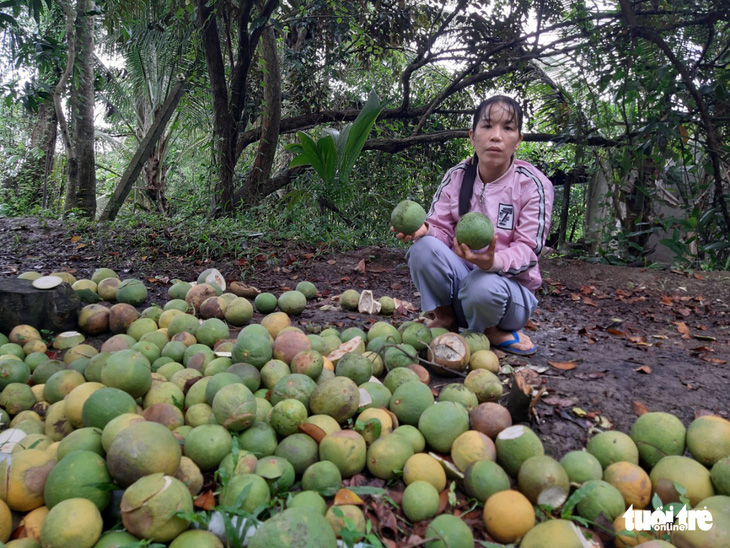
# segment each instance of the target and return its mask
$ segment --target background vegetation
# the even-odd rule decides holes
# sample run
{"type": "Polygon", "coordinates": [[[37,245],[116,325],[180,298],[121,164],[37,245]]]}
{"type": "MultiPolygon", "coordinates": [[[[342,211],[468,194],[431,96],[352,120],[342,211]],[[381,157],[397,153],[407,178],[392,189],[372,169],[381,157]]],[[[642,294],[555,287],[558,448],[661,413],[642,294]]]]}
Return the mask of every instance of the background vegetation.
{"type": "Polygon", "coordinates": [[[542,169],[557,185],[550,243],[558,249],[598,260],[643,263],[659,260],[692,267],[730,269],[728,194],[730,14],[725,1],[622,0],[599,3],[552,0],[507,2],[462,0],[447,3],[418,0],[252,0],[180,1],[2,0],[0,4],[0,208],[2,215],[44,214],[91,220],[101,212],[181,74],[185,76],[185,93],[135,183],[116,222],[201,236],[190,240],[203,249],[243,242],[252,233],[321,245],[393,244],[388,232],[389,210],[406,196],[427,205],[445,170],[471,153],[466,138],[473,107],[482,98],[499,91],[517,97],[526,110],[525,142],[519,155],[542,169]],[[285,148],[303,130],[315,139],[354,120],[373,90],[384,107],[349,178],[324,180],[307,167],[289,167],[294,154],[285,148]]]}

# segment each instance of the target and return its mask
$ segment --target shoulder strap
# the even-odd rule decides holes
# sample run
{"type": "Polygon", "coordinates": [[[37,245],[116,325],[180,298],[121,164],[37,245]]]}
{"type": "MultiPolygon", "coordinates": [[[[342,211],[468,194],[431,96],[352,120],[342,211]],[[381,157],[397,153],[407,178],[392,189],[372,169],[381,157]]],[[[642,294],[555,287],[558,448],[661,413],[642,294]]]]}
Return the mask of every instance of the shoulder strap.
{"type": "Polygon", "coordinates": [[[476,153],[467,164],[460,189],[459,198],[459,215],[462,216],[469,212],[471,199],[473,194],[473,188],[478,166],[478,159],[476,153]]]}

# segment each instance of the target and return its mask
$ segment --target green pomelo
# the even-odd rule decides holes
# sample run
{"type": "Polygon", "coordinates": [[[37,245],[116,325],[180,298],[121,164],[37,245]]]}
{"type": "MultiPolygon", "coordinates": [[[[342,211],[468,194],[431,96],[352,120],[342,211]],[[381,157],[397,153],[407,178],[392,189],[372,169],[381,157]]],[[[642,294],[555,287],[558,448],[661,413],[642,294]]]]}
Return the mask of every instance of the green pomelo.
{"type": "Polygon", "coordinates": [[[357,385],[359,385],[369,381],[373,374],[373,369],[372,362],[366,357],[361,354],[354,352],[349,352],[340,358],[337,363],[335,371],[337,376],[341,376],[349,378],[357,385]]]}
{"type": "MultiPolygon", "coordinates": [[[[340,305],[344,310],[357,311],[360,297],[360,293],[356,290],[352,289],[347,289],[340,295],[339,300],[340,305]]],[[[342,338],[341,336],[342,342],[347,342],[342,338]]]]}
{"type": "Polygon", "coordinates": [[[709,470],[699,462],[688,457],[680,456],[668,456],[663,458],[651,469],[650,476],[653,491],[661,498],[663,504],[680,501],[680,496],[674,484],[682,485],[686,490],[686,497],[693,507],[697,505],[703,500],[715,494],[709,470]]]}
{"type": "Polygon", "coordinates": [[[394,343],[398,343],[403,342],[400,332],[393,325],[388,322],[382,321],[378,321],[369,328],[367,334],[367,341],[369,342],[376,338],[383,337],[387,342],[394,343]]]}
{"type": "Polygon", "coordinates": [[[317,292],[316,286],[312,282],[306,281],[301,281],[296,285],[295,289],[305,295],[307,300],[312,300],[316,298],[317,292]]]}
{"type": "Polygon", "coordinates": [[[418,425],[419,420],[423,412],[434,404],[434,397],[429,386],[420,382],[408,382],[398,387],[395,391],[390,399],[388,406],[390,410],[396,415],[401,424],[418,425]]]}
{"type": "Polygon", "coordinates": [[[140,318],[133,321],[129,326],[126,333],[137,341],[139,341],[144,334],[155,331],[159,328],[155,321],[150,318],[140,318]]]}
{"type": "Polygon", "coordinates": [[[91,276],[91,280],[98,285],[102,280],[109,278],[118,278],[118,276],[114,270],[107,268],[104,267],[95,269],[91,276]]]}
{"type": "Polygon", "coordinates": [[[460,333],[466,342],[472,355],[477,351],[486,350],[490,350],[491,345],[487,336],[482,332],[470,330],[465,330],[460,333]]]}
{"type": "Polygon", "coordinates": [[[216,421],[230,431],[235,432],[241,432],[250,426],[254,421],[256,414],[256,401],[252,392],[244,384],[228,384],[220,389],[215,395],[211,405],[216,421]]]}
{"type": "Polygon", "coordinates": [[[171,286],[168,290],[168,297],[171,299],[184,300],[188,292],[192,287],[191,283],[178,281],[171,286]]]}
{"type": "Polygon", "coordinates": [[[273,456],[282,457],[291,463],[297,475],[301,475],[312,465],[318,461],[318,445],[309,435],[302,433],[294,433],[284,438],[278,445],[273,456]]]}
{"type": "Polygon", "coordinates": [[[229,323],[235,326],[242,326],[248,324],[252,319],[254,310],[252,305],[248,299],[241,297],[237,297],[228,304],[225,313],[225,320],[229,323]]]}
{"type": "Polygon", "coordinates": [[[570,481],[566,472],[559,462],[551,457],[544,455],[529,457],[521,466],[518,473],[518,485],[520,490],[533,505],[548,505],[555,508],[562,506],[567,498],[570,488],[570,481]]]}
{"type": "Polygon", "coordinates": [[[695,509],[708,512],[712,517],[712,527],[705,531],[700,527],[687,528],[683,530],[679,527],[674,529],[671,536],[672,544],[678,548],[698,548],[726,546],[730,545],[730,497],[724,496],[713,496],[702,501],[695,509]]]}
{"type": "Polygon", "coordinates": [[[612,522],[626,511],[626,507],[624,499],[620,491],[610,484],[602,480],[591,480],[583,484],[581,488],[586,491],[585,496],[578,501],[576,508],[578,514],[587,520],[594,521],[601,515],[605,516],[608,520],[612,522]]]}
{"type": "Polygon", "coordinates": [[[105,509],[111,501],[111,493],[106,487],[112,480],[106,464],[104,458],[94,451],[78,450],[67,455],[58,462],[48,475],[44,488],[45,505],[50,509],[62,501],[73,498],[84,498],[90,500],[100,511],[105,509]]]}
{"type": "Polygon", "coordinates": [[[272,344],[268,332],[265,336],[251,333],[250,335],[244,336],[239,335],[232,351],[232,358],[234,362],[243,362],[252,364],[258,368],[262,368],[273,356],[272,344]]]}
{"type": "Polygon", "coordinates": [[[167,334],[159,330],[156,331],[147,333],[141,337],[140,341],[136,344],[140,345],[140,351],[145,352],[141,349],[143,344],[148,347],[147,351],[150,355],[145,354],[151,363],[161,356],[161,350],[170,342],[167,334]],[[149,348],[151,346],[155,348],[149,348]],[[154,354],[156,351],[156,357],[154,354]]]}
{"type": "Polygon", "coordinates": [[[288,436],[297,432],[299,425],[303,423],[308,414],[307,409],[303,403],[296,399],[284,399],[275,404],[272,409],[269,416],[269,421],[271,425],[278,434],[282,436],[288,436]]]}
{"type": "Polygon", "coordinates": [[[492,495],[497,492],[510,489],[510,482],[509,477],[505,471],[497,464],[490,460],[485,459],[475,461],[468,465],[464,473],[464,488],[467,494],[483,503],[492,495]]]}
{"type": "Polygon", "coordinates": [[[29,410],[36,404],[36,398],[31,387],[23,383],[9,383],[2,391],[0,395],[0,406],[5,409],[9,415],[16,415],[22,411],[29,410]]]}
{"type": "Polygon", "coordinates": [[[403,493],[402,502],[402,509],[407,518],[413,522],[416,522],[432,518],[437,514],[440,501],[439,493],[434,486],[425,481],[415,481],[407,486],[403,493]]]}
{"type": "Polygon", "coordinates": [[[425,324],[419,323],[415,323],[406,328],[402,335],[402,342],[412,346],[415,350],[420,351],[427,348],[432,339],[431,330],[425,324]]]}
{"type": "Polygon", "coordinates": [[[356,432],[351,430],[340,430],[326,435],[321,441],[319,447],[319,456],[322,461],[330,461],[335,464],[340,471],[343,478],[349,478],[359,473],[365,468],[367,460],[367,447],[364,438],[356,432]]]}
{"type": "Polygon", "coordinates": [[[199,467],[202,472],[205,472],[217,469],[225,456],[231,452],[232,444],[232,438],[230,433],[222,426],[215,424],[206,424],[197,426],[186,436],[184,444],[184,453],[188,457],[199,467]]]}
{"type": "Polygon", "coordinates": [[[455,439],[470,428],[468,414],[464,407],[454,402],[446,402],[436,402],[422,413],[418,422],[418,428],[423,435],[428,445],[437,452],[448,453],[455,439]]]}
{"type": "Polygon", "coordinates": [[[248,548],[270,548],[276,546],[298,546],[302,548],[336,548],[337,543],[334,531],[325,518],[314,509],[300,508],[291,508],[277,514],[264,523],[251,538],[248,548]]]}
{"type": "Polygon", "coordinates": [[[632,426],[630,433],[631,438],[638,448],[640,460],[650,468],[654,466],[663,456],[684,454],[685,449],[686,429],[678,418],[668,413],[660,412],[649,412],[639,416],[632,426]]]}
{"type": "Polygon", "coordinates": [[[231,372],[221,372],[210,377],[206,385],[205,390],[206,403],[212,405],[215,396],[219,390],[225,386],[233,384],[238,384],[243,385],[243,384],[239,376],[231,372]]]}
{"type": "Polygon", "coordinates": [[[472,531],[466,523],[460,518],[450,514],[441,514],[433,520],[426,531],[425,538],[438,538],[438,540],[433,540],[426,543],[426,548],[473,548],[474,544],[474,539],[472,531]]]}
{"type": "Polygon", "coordinates": [[[220,539],[213,533],[205,530],[188,530],[183,532],[179,535],[170,543],[169,548],[224,548],[224,546],[220,539]]]}
{"type": "Polygon", "coordinates": [[[598,434],[589,441],[586,448],[589,453],[596,457],[604,469],[615,462],[625,461],[634,464],[639,464],[639,451],[631,438],[622,432],[618,431],[606,431],[598,434]]]}
{"type": "Polygon", "coordinates": [[[687,447],[694,459],[706,466],[710,467],[720,459],[730,456],[730,421],[717,415],[707,415],[696,418],[688,427],[686,438],[687,447]]]}
{"type": "MultiPolygon", "coordinates": [[[[27,364],[18,359],[5,358],[7,359],[0,359],[0,390],[4,390],[10,383],[16,383],[27,384],[31,377],[31,371],[27,364]]],[[[44,378],[42,382],[34,382],[34,384],[44,384],[47,379],[54,373],[64,368],[59,366],[44,378]]],[[[36,367],[33,373],[35,376],[35,371],[44,366],[46,362],[36,367]]],[[[60,364],[63,362],[57,362],[60,364]]]]}
{"type": "Polygon", "coordinates": [[[359,400],[360,396],[358,387],[352,380],[346,377],[336,377],[322,383],[315,388],[311,395],[309,405],[313,414],[322,414],[331,416],[341,424],[345,422],[356,414],[359,404],[359,400]]]}
{"type": "Polygon", "coordinates": [[[130,349],[113,353],[106,362],[101,371],[101,382],[109,387],[117,388],[126,392],[136,399],[148,391],[152,382],[151,365],[149,361],[142,353],[135,350],[130,349]]]}
{"type": "Polygon", "coordinates": [[[206,345],[196,343],[187,347],[183,356],[183,364],[187,368],[191,368],[201,372],[204,370],[208,363],[214,360],[216,356],[212,349],[206,345]]]}
{"type": "Polygon", "coordinates": [[[107,453],[107,465],[110,473],[116,482],[125,488],[144,476],[160,472],[173,477],[180,467],[181,454],[180,445],[175,437],[169,429],[159,423],[147,421],[133,423],[123,429],[115,436],[107,453]]]}
{"type": "Polygon", "coordinates": [[[141,281],[136,279],[128,279],[123,281],[122,281],[116,292],[116,298],[117,302],[129,304],[136,307],[144,303],[144,302],[147,297],[147,289],[141,281]]]}
{"type": "Polygon", "coordinates": [[[716,462],[711,469],[711,479],[717,493],[721,495],[730,496],[730,457],[726,457],[716,462]]]}
{"type": "Polygon", "coordinates": [[[455,230],[455,237],[460,244],[464,244],[473,250],[480,250],[490,245],[494,237],[494,227],[490,219],[480,212],[473,211],[465,214],[457,223],[455,230]]]}
{"type": "Polygon", "coordinates": [[[421,205],[413,201],[407,200],[403,200],[391,211],[391,224],[397,233],[401,233],[405,235],[413,235],[424,223],[427,216],[426,212],[421,205]]]}
{"type": "Polygon", "coordinates": [[[256,311],[262,314],[268,314],[273,312],[277,309],[278,303],[276,296],[274,294],[267,292],[258,294],[254,300],[254,304],[256,311]]]}
{"type": "Polygon", "coordinates": [[[267,483],[272,496],[282,493],[287,492],[294,483],[296,475],[293,466],[284,458],[272,455],[258,459],[255,469],[255,474],[264,478],[267,483]]]}
{"type": "Polygon", "coordinates": [[[277,305],[281,311],[290,315],[298,315],[302,313],[306,307],[307,299],[305,295],[299,291],[293,290],[295,291],[285,291],[278,299],[277,305]]]}
{"type": "Polygon", "coordinates": [[[388,372],[383,381],[384,386],[393,394],[402,384],[409,382],[420,382],[420,379],[414,371],[405,367],[398,367],[400,368],[393,369],[388,372]]]}
{"type": "Polygon", "coordinates": [[[369,446],[367,453],[367,466],[370,473],[379,478],[387,480],[393,479],[403,468],[407,460],[414,454],[413,449],[408,440],[401,436],[395,436],[388,434],[377,439],[369,446]]]}
{"type": "Polygon", "coordinates": [[[340,471],[336,465],[329,461],[323,460],[312,464],[305,470],[302,476],[302,488],[306,491],[308,490],[327,495],[335,492],[341,488],[342,478],[340,471]]]}
{"type": "Polygon", "coordinates": [[[288,506],[289,509],[296,508],[301,508],[313,510],[324,516],[327,510],[327,504],[322,496],[318,493],[312,490],[305,490],[293,496],[288,506]]]}
{"type": "Polygon", "coordinates": [[[99,509],[89,500],[77,497],[62,501],[49,511],[42,523],[40,534],[40,544],[36,541],[35,546],[52,546],[82,548],[92,548],[101,535],[103,528],[103,520],[99,509]]]}
{"type": "Polygon", "coordinates": [[[184,332],[190,333],[194,337],[200,324],[199,320],[193,314],[181,314],[173,317],[168,326],[168,336],[172,339],[176,334],[184,332]]]}
{"type": "Polygon", "coordinates": [[[388,406],[392,396],[390,390],[382,384],[378,382],[367,382],[360,385],[359,388],[367,391],[371,398],[372,402],[362,407],[362,409],[384,407],[388,406]]]}
{"type": "Polygon", "coordinates": [[[408,440],[412,447],[413,447],[414,453],[419,453],[425,450],[426,445],[426,441],[422,433],[418,429],[417,427],[410,425],[402,425],[393,430],[393,434],[401,436],[408,440]]]}
{"type": "Polygon", "coordinates": [[[295,399],[299,401],[303,404],[308,412],[310,408],[310,400],[312,395],[317,388],[317,384],[313,379],[306,375],[294,373],[281,378],[271,390],[269,401],[275,406],[280,402],[287,399],[295,399]]]}
{"type": "Polygon", "coordinates": [[[125,490],[121,502],[121,512],[122,522],[126,530],[139,538],[143,538],[155,542],[169,542],[190,527],[190,522],[183,517],[177,515],[177,512],[184,513],[193,513],[193,499],[188,489],[179,479],[160,473],[156,473],[141,478],[125,490]]]}
{"type": "Polygon", "coordinates": [[[470,371],[464,382],[464,386],[474,393],[479,403],[492,402],[498,402],[502,395],[503,387],[500,379],[493,373],[485,369],[477,369],[470,371]]]}
{"type": "Polygon", "coordinates": [[[438,400],[439,402],[450,401],[461,404],[469,413],[478,406],[479,402],[477,395],[464,384],[460,383],[451,383],[442,388],[438,400]]]}
{"type": "Polygon", "coordinates": [[[56,453],[56,458],[59,462],[66,456],[75,451],[88,451],[93,452],[103,457],[105,456],[105,451],[103,447],[101,438],[102,434],[102,430],[94,427],[88,427],[75,430],[63,438],[59,443],[56,453]]]}
{"type": "Polygon", "coordinates": [[[211,348],[215,347],[215,343],[222,339],[226,339],[231,335],[227,324],[223,321],[217,318],[209,318],[202,323],[198,328],[195,335],[199,343],[203,344],[211,348]]]}
{"type": "Polygon", "coordinates": [[[552,519],[538,524],[527,532],[523,538],[519,548],[543,548],[547,547],[574,548],[584,548],[589,545],[577,525],[572,521],[560,519],[552,519]]]}
{"type": "Polygon", "coordinates": [[[137,413],[137,407],[136,403],[131,395],[119,389],[111,387],[106,387],[94,391],[85,401],[82,408],[82,421],[84,426],[89,427],[96,427],[103,430],[107,423],[116,417],[125,413],[137,413]]]}
{"type": "Polygon", "coordinates": [[[565,454],[560,460],[560,463],[568,474],[570,482],[580,485],[588,481],[602,479],[603,475],[603,469],[599,461],[592,455],[585,451],[579,451],[575,450],[565,454]]]}
{"type": "Polygon", "coordinates": [[[544,455],[544,448],[542,443],[536,434],[530,429],[523,425],[515,425],[502,430],[497,436],[495,442],[497,454],[497,461],[510,476],[516,477],[522,464],[530,457],[544,455]]]}
{"type": "Polygon", "coordinates": [[[236,374],[246,387],[253,392],[255,392],[261,387],[261,373],[255,366],[245,363],[236,363],[231,365],[227,368],[226,372],[236,374]]]}
{"type": "MultiPolygon", "coordinates": [[[[319,351],[313,349],[301,351],[294,355],[290,363],[290,367],[293,374],[303,374],[315,380],[319,377],[324,367],[324,359],[322,355],[319,351]]],[[[311,343],[311,338],[308,337],[311,343]]]]}
{"type": "Polygon", "coordinates": [[[383,360],[386,367],[390,370],[397,368],[404,368],[413,363],[418,363],[418,353],[414,347],[406,343],[402,343],[394,346],[387,347],[383,355],[383,360]]]}
{"type": "Polygon", "coordinates": [[[239,447],[254,454],[258,458],[273,455],[278,444],[277,433],[270,424],[266,422],[257,421],[238,436],[239,447]]]}
{"type": "Polygon", "coordinates": [[[289,367],[284,361],[273,359],[267,362],[260,370],[262,382],[265,388],[272,389],[280,381],[291,374],[291,371],[289,367]]]}

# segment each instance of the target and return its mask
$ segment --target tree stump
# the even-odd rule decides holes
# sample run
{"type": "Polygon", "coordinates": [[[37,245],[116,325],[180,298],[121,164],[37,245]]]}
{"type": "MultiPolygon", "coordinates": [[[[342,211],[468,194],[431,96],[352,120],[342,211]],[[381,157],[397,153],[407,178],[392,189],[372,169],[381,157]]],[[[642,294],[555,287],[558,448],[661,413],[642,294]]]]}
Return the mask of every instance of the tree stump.
{"type": "Polygon", "coordinates": [[[0,332],[7,334],[17,325],[26,324],[39,329],[49,330],[55,332],[77,329],[78,310],[81,303],[79,297],[69,284],[63,283],[52,289],[43,290],[34,288],[31,281],[17,278],[0,279],[0,332]]]}

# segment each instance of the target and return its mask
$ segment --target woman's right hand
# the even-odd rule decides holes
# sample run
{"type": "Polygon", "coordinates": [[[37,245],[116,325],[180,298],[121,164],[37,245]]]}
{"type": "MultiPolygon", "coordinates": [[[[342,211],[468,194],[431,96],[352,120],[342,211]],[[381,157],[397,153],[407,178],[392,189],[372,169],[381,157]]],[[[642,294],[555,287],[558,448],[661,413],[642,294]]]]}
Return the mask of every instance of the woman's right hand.
{"type": "MultiPolygon", "coordinates": [[[[428,231],[428,226],[425,222],[420,228],[410,235],[406,235],[401,232],[396,233],[395,237],[405,242],[414,241],[426,235],[428,231]]],[[[391,232],[395,233],[395,228],[391,226],[390,229],[391,232]]]]}

